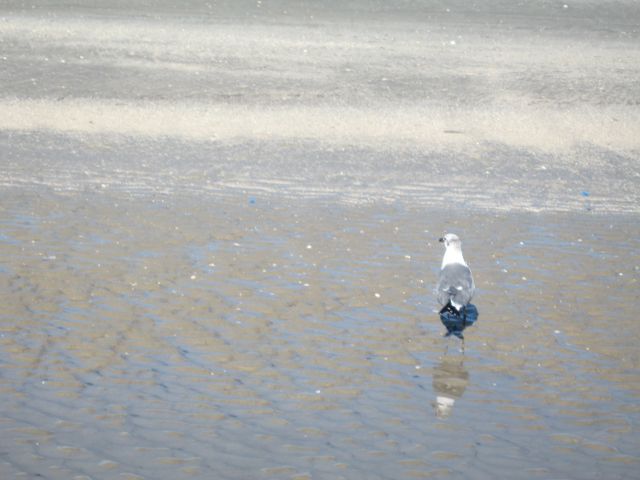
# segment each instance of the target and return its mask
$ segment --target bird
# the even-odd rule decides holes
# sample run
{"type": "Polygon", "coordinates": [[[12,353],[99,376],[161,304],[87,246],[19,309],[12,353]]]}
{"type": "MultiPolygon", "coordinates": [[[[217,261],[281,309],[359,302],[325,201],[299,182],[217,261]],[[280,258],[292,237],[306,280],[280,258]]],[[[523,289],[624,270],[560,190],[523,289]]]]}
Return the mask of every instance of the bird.
{"type": "Polygon", "coordinates": [[[463,257],[460,238],[452,233],[448,233],[438,240],[445,245],[445,250],[436,288],[437,300],[442,307],[440,311],[440,318],[447,330],[446,336],[454,335],[464,341],[463,330],[477,320],[478,314],[476,307],[470,303],[475,291],[475,285],[471,271],[463,257]]]}

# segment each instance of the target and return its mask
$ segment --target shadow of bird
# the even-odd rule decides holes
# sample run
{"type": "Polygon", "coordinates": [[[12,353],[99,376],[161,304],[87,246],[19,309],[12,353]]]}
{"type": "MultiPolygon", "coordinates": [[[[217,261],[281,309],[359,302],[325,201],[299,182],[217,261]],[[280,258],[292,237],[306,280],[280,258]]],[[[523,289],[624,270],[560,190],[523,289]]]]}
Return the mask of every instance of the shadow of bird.
{"type": "Polygon", "coordinates": [[[469,326],[473,325],[478,320],[478,311],[475,305],[470,303],[458,310],[449,303],[447,303],[439,312],[441,322],[443,323],[447,330],[445,337],[453,335],[461,339],[464,339],[463,331],[469,326]]]}

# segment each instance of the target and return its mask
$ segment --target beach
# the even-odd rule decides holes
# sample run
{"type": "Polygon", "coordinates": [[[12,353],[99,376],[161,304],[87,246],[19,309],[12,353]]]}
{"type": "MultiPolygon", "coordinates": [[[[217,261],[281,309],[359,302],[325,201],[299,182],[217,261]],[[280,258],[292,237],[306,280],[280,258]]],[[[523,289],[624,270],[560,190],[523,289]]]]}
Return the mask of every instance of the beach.
{"type": "Polygon", "coordinates": [[[9,2],[0,6],[0,291],[0,477],[63,479],[282,479],[516,478],[632,479],[639,466],[640,379],[636,307],[639,275],[640,9],[634,2],[484,2],[481,6],[458,2],[242,2],[92,2],[81,7],[55,2],[9,2]],[[465,352],[456,338],[444,338],[433,290],[444,251],[437,239],[448,231],[459,235],[477,286],[478,322],[465,331],[465,352]]]}

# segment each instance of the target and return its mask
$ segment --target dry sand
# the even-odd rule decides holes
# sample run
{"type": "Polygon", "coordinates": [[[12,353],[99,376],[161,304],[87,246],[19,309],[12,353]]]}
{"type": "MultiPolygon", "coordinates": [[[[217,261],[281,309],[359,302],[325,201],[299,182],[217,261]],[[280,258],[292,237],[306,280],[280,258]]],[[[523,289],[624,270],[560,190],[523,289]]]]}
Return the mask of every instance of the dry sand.
{"type": "Polygon", "coordinates": [[[630,479],[637,476],[640,381],[636,306],[640,265],[639,181],[640,9],[635,2],[470,2],[231,2],[93,2],[84,6],[7,0],[0,7],[0,478],[70,479],[285,478],[295,479],[502,478],[630,479]],[[443,340],[432,289],[443,250],[436,240],[445,230],[460,234],[478,286],[479,322],[468,331],[465,356],[456,340],[443,340]]]}
{"type": "Polygon", "coordinates": [[[592,206],[603,212],[638,212],[640,129],[640,55],[639,8],[632,2],[578,2],[566,7],[543,3],[520,6],[495,1],[473,7],[455,2],[393,8],[370,4],[247,4],[194,2],[178,10],[159,1],[145,8],[108,3],[80,9],[45,4],[26,12],[10,2],[0,10],[0,38],[4,47],[0,59],[0,131],[5,165],[0,180],[4,185],[45,184],[59,190],[75,190],[116,179],[119,189],[168,191],[187,187],[223,195],[232,190],[299,196],[329,195],[345,201],[392,201],[406,197],[418,203],[543,211],[575,211],[584,208],[581,192],[590,192],[592,206]],[[39,153],[43,149],[64,154],[60,161],[39,153]],[[445,199],[443,189],[456,191],[445,199]],[[193,170],[204,173],[191,179],[193,170]]]}

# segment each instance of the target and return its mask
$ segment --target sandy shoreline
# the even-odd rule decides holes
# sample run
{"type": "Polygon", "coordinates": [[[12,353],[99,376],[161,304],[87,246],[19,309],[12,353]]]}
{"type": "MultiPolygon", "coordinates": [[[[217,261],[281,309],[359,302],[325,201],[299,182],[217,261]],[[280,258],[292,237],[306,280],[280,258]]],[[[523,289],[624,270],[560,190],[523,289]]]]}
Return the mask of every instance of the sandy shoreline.
{"type": "Polygon", "coordinates": [[[486,144],[474,151],[466,152],[456,147],[429,152],[418,148],[381,148],[331,145],[322,142],[280,141],[202,142],[155,138],[8,132],[0,135],[4,156],[4,169],[0,174],[0,184],[6,189],[52,189],[59,192],[101,191],[129,196],[188,194],[201,197],[203,202],[215,202],[217,198],[231,198],[241,203],[252,197],[280,203],[314,200],[348,204],[402,204],[441,209],[526,212],[579,212],[605,214],[637,214],[640,202],[637,185],[640,173],[635,155],[623,155],[586,145],[561,155],[511,148],[498,144],[486,144]]]}
{"type": "Polygon", "coordinates": [[[638,213],[640,115],[637,102],[640,52],[628,4],[618,2],[601,11],[596,25],[586,22],[595,3],[582,2],[565,18],[552,11],[511,12],[510,7],[496,2],[494,19],[481,11],[469,12],[456,3],[445,4],[438,14],[419,23],[406,11],[402,20],[384,9],[355,20],[332,21],[300,12],[285,21],[276,20],[277,8],[264,18],[234,20],[231,3],[218,5],[220,17],[199,14],[199,2],[180,14],[161,4],[149,17],[113,7],[85,12],[45,6],[28,14],[8,4],[0,20],[2,42],[0,120],[4,152],[3,186],[47,186],[59,191],[80,191],[105,186],[129,193],[187,191],[218,195],[268,195],[285,198],[326,198],[353,203],[405,201],[444,207],[532,211],[579,211],[590,209],[606,213],[638,213]]]}

